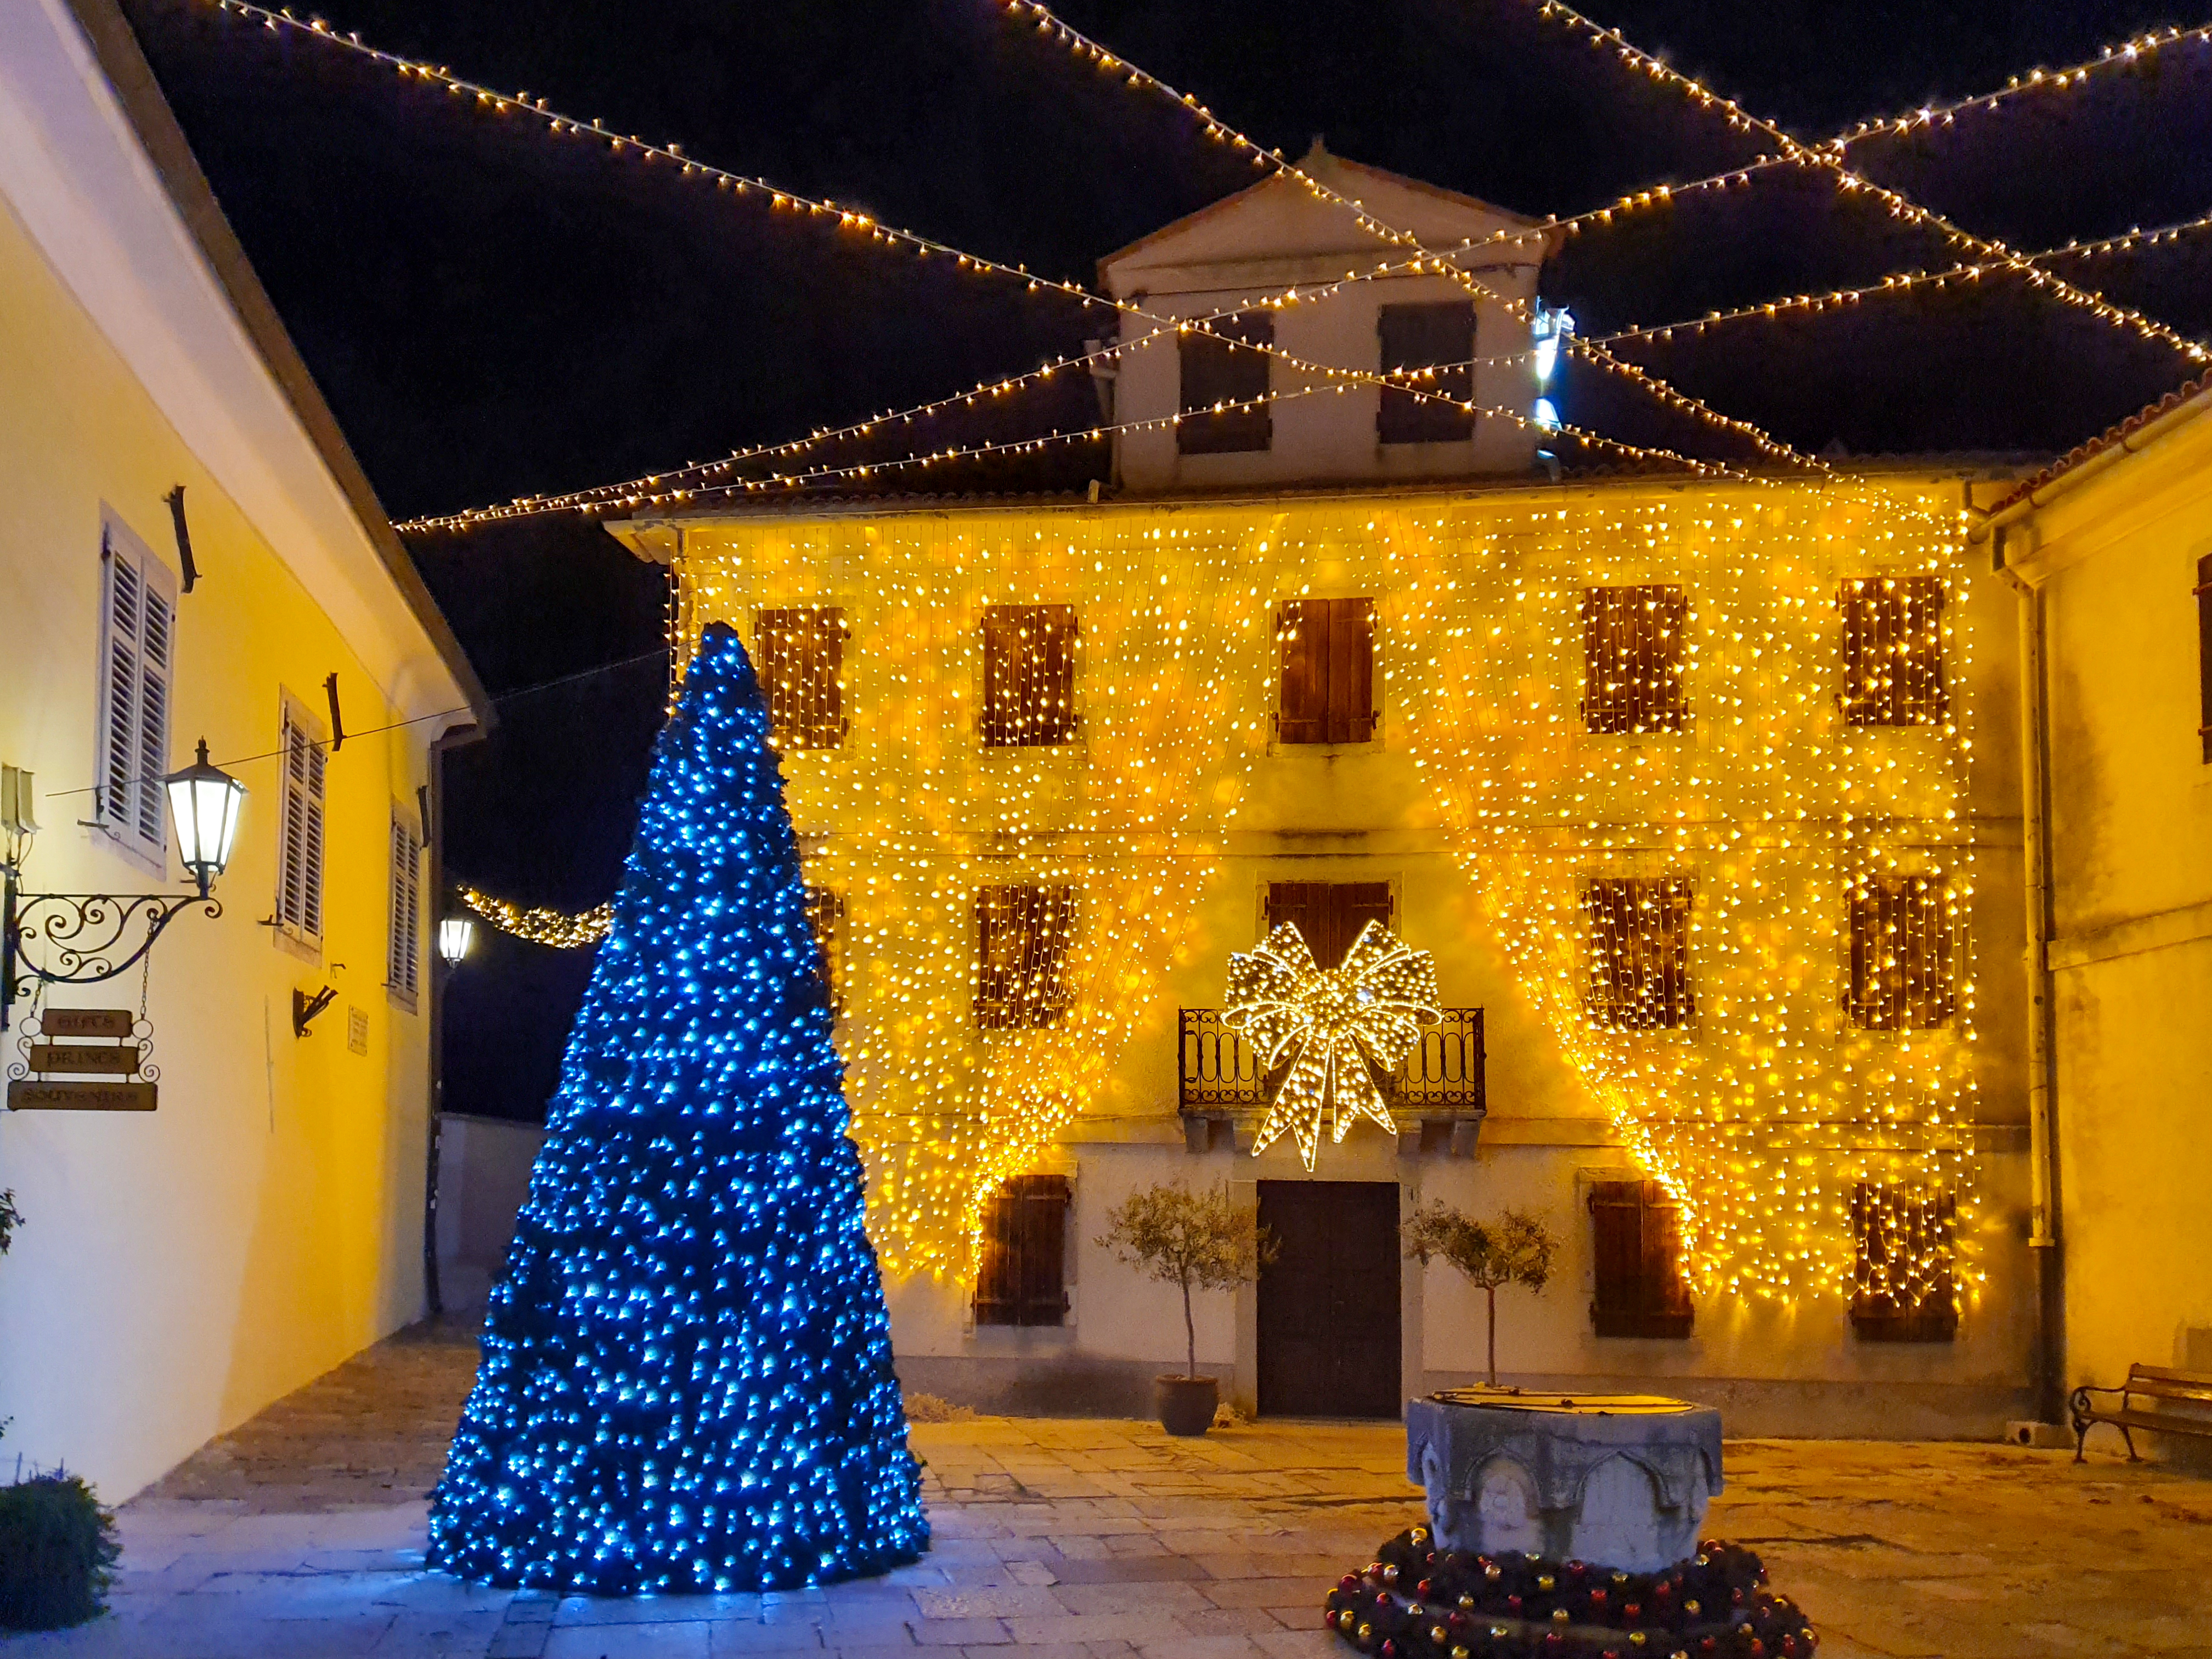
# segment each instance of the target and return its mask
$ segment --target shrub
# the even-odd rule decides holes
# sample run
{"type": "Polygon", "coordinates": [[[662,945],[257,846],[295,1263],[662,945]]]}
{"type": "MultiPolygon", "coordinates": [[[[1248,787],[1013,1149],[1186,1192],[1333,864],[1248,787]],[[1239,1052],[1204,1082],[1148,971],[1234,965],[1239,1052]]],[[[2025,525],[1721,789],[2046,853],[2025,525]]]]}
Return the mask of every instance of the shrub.
{"type": "Polygon", "coordinates": [[[1427,1264],[1433,1256],[1447,1261],[1487,1295],[1488,1381],[1496,1387],[1496,1293],[1499,1287],[1516,1284],[1540,1293],[1548,1280],[1558,1243],[1540,1218],[1508,1208],[1498,1222],[1473,1220],[1463,1212],[1440,1202],[1419,1208],[1401,1228],[1406,1255],[1427,1264]]]}
{"type": "Polygon", "coordinates": [[[0,1629],[46,1630],[80,1624],[100,1613],[118,1551],[112,1514],[100,1506],[91,1488],[77,1475],[58,1473],[0,1486],[0,1629]]]}
{"type": "Polygon", "coordinates": [[[1196,1377],[1191,1291],[1231,1289],[1253,1279],[1273,1259],[1277,1246],[1251,1213],[1233,1205],[1224,1188],[1198,1194],[1180,1185],[1158,1184],[1136,1193],[1109,1213],[1109,1231],[1097,1241],[1127,1262],[1145,1267],[1154,1279],[1179,1285],[1182,1291],[1187,1336],[1187,1376],[1196,1377]]]}

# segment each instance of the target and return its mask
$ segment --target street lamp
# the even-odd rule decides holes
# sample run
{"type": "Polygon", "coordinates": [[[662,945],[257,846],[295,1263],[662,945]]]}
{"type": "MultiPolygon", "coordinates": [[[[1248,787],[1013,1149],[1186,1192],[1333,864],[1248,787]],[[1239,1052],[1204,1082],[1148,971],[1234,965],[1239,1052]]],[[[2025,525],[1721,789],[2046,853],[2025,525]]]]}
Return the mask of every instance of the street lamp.
{"type": "Polygon", "coordinates": [[[6,1030],[13,1003],[40,984],[91,984],[118,978],[146,957],[171,920],[188,905],[201,904],[209,917],[220,916],[222,906],[210,896],[212,883],[228,866],[246,792],[242,785],[208,762],[207,744],[202,739],[195,763],[161,780],[168,796],[179,853],[198,892],[192,895],[21,894],[18,887],[23,854],[37,828],[30,817],[30,777],[9,767],[14,790],[7,811],[5,856],[0,862],[0,880],[4,880],[4,908],[0,908],[0,1030],[6,1030]]]}
{"type": "Polygon", "coordinates": [[[439,956],[451,967],[458,967],[469,954],[473,941],[473,922],[466,918],[453,917],[441,921],[438,930],[437,946],[439,956]]]}
{"type": "Polygon", "coordinates": [[[198,741],[196,763],[163,778],[176,830],[181,862],[196,880],[201,898],[207,897],[213,880],[223,872],[231,854],[246,791],[244,786],[210,763],[206,740],[198,741]]]}

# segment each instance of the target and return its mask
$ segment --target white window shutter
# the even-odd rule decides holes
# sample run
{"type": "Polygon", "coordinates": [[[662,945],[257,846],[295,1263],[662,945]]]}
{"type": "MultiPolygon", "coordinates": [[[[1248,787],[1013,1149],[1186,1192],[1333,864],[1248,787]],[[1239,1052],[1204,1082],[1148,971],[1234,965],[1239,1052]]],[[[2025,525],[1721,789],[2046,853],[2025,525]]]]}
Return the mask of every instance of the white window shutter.
{"type": "Polygon", "coordinates": [[[111,520],[103,529],[103,581],[101,712],[98,738],[96,817],[112,836],[134,850],[159,861],[167,847],[163,775],[167,769],[176,612],[174,579],[162,564],[122,526],[111,520]]]}
{"type": "Polygon", "coordinates": [[[392,827],[391,906],[386,986],[411,1006],[419,989],[420,924],[420,844],[411,827],[395,807],[392,827]]]}
{"type": "Polygon", "coordinates": [[[302,931],[319,940],[322,932],[325,752],[319,743],[310,738],[305,744],[307,769],[305,849],[301,882],[303,893],[302,931]]]}
{"type": "Polygon", "coordinates": [[[288,699],[283,708],[282,744],[283,795],[276,916],[278,926],[309,944],[319,945],[322,933],[322,887],[325,756],[320,741],[288,699]]]}

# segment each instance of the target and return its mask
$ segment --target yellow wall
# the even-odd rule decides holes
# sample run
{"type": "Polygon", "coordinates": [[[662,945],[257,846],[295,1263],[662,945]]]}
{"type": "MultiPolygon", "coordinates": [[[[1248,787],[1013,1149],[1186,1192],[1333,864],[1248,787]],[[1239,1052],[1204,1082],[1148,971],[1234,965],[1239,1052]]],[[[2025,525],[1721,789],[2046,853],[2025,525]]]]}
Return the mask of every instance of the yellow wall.
{"type": "MultiPolygon", "coordinates": [[[[1561,1288],[1528,1316],[1525,1372],[1929,1384],[1974,1400],[1922,1431],[1994,1430],[2023,1377],[2033,1308],[2018,1220],[2025,1200],[2019,809],[2012,599],[1966,553],[1957,483],[1904,478],[1860,488],[1618,484],[1588,488],[683,521],[680,558],[690,629],[781,603],[841,604],[849,618],[844,747],[786,756],[789,797],[814,879],[847,896],[848,1012],[843,1030],[860,1135],[878,1173],[871,1224],[899,1277],[893,1309],[907,1356],[1170,1358],[1157,1297],[1091,1246],[1110,1195],[1147,1179],[1274,1179],[1302,1173],[1285,1144],[1261,1158],[1186,1154],[1176,1115],[1176,1009],[1220,1004],[1227,955],[1254,945],[1270,880],[1393,881],[1402,937],[1435,956],[1443,1002],[1486,1010],[1490,1113],[1476,1160],[1406,1159],[1376,1131],[1322,1151],[1319,1178],[1399,1180],[1478,1207],[1534,1202],[1569,1240],[1561,1288]],[[1911,1042],[1847,1030],[1838,1011],[1840,873],[1853,860],[1894,854],[1971,879],[1960,958],[1972,1019],[1911,1042]],[[1571,1006],[1571,939],[1559,920],[1580,873],[1686,869],[1698,880],[1700,1021],[1694,1031],[1592,1041],[1571,1006]],[[1854,1342],[1844,1318],[1848,1182],[1890,1173],[1965,1178],[1973,1188],[1966,1248],[1979,1282],[1956,1345],[1924,1350],[1854,1342]],[[1587,1334],[1588,1247],[1577,1174],[1630,1167],[1631,1146],[1689,1188],[1707,1219],[1699,1335],[1690,1344],[1600,1343],[1587,1334]],[[1843,733],[1835,714],[1836,584],[1846,575],[1935,570],[1949,582],[1954,730],[1843,733]],[[959,1236],[977,1184],[1040,1164],[1078,1172],[1073,1334],[963,1330],[959,1236]],[[1578,592],[1584,583],[1676,581],[1692,595],[1692,729],[1680,736],[1622,741],[1580,732],[1578,592]],[[1383,724],[1377,742],[1325,754],[1271,744],[1276,603],[1301,594],[1378,598],[1383,724]],[[972,1021],[973,886],[994,880],[1069,881],[1085,888],[1077,1012],[1048,1033],[983,1036],[972,1021]],[[981,607],[1005,601],[1074,603],[1081,609],[1083,740],[1066,750],[985,753],[975,739],[981,607]],[[1724,1098],[1754,1103],[1711,1131],[1674,1124],[1724,1098]],[[1510,835],[1480,817],[1487,787],[1520,802],[1510,835]]],[[[1468,1299],[1432,1272],[1407,1308],[1408,1374],[1464,1375],[1480,1341],[1468,1299]]],[[[1210,1315],[1216,1364],[1238,1358],[1226,1300],[1210,1315]]]]}
{"type": "MultiPolygon", "coordinates": [[[[324,948],[299,953],[258,923],[272,912],[280,794],[273,758],[228,765],[250,791],[218,920],[184,915],[153,951],[149,1004],[161,1103],[152,1115],[46,1113],[0,1115],[0,1187],[13,1187],[26,1221],[0,1271],[0,1419],[13,1417],[5,1449],[87,1471],[110,1501],[127,1497],[202,1443],[416,1316],[427,1076],[426,1018],[386,995],[388,828],[395,799],[412,816],[433,726],[350,738],[328,765],[324,948]],[[291,1035],[290,994],[330,983],[339,995],[305,1041],[291,1035]],[[368,1014],[368,1056],[348,1052],[349,1006],[368,1014]]],[[[347,726],[363,733],[402,717],[329,617],[182,441],[55,274],[16,216],[0,208],[0,759],[36,772],[43,825],[24,875],[30,890],[134,892],[177,887],[175,864],[161,881],[76,820],[88,816],[94,765],[102,505],[175,568],[166,493],[184,483],[201,582],[179,602],[171,740],[174,764],[203,734],[219,763],[276,749],[282,689],[320,713],[324,678],[337,672],[347,726]]],[[[137,1006],[137,971],[126,981],[53,994],[60,1006],[137,1006]]]]}
{"type": "Polygon", "coordinates": [[[2197,562],[2212,548],[2212,421],[2200,417],[2066,493],[2006,538],[2007,557],[2044,595],[2049,687],[2057,1113],[2067,1288],[2068,1381],[2117,1382],[2132,1362],[2212,1370],[2212,1142],[2205,1130],[2212,1090],[2212,769],[2202,757],[2197,562]]]}

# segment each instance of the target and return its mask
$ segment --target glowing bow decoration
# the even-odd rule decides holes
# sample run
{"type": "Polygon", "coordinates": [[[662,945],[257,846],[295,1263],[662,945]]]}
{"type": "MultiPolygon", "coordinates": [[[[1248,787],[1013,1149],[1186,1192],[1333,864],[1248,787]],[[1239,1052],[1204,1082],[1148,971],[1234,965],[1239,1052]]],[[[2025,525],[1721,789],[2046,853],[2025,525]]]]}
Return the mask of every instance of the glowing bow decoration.
{"type": "Polygon", "coordinates": [[[1368,922],[1338,968],[1320,970],[1302,933],[1291,923],[1278,925],[1258,950],[1231,957],[1224,1026],[1244,1035],[1260,1055],[1263,1072],[1273,1073],[1288,1055],[1296,1054],[1255,1140],[1255,1156],[1287,1129],[1294,1129],[1306,1170],[1312,1170],[1322,1120],[1330,1118],[1333,1142],[1340,1143],[1353,1122],[1364,1115],[1395,1135],[1397,1127],[1374,1080],[1374,1068],[1393,1073],[1419,1040],[1419,1026],[1441,1019],[1433,960],[1428,952],[1412,951],[1377,921],[1368,922]]]}

